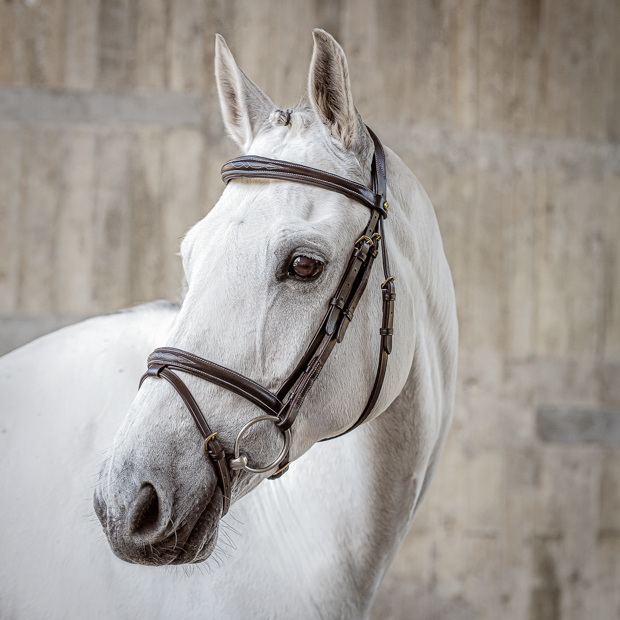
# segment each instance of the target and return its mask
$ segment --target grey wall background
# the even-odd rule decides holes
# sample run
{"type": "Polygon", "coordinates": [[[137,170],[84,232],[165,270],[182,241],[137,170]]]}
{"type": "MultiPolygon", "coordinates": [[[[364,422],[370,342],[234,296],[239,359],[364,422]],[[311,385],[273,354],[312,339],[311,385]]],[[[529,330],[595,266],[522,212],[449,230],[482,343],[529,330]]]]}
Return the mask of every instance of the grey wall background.
{"type": "Polygon", "coordinates": [[[338,38],[347,52],[358,110],[388,145],[396,150],[421,180],[435,205],[456,286],[461,330],[460,370],[454,423],[437,475],[377,599],[374,618],[429,620],[571,620],[620,618],[620,145],[620,1],[611,0],[0,0],[0,348],[5,351],[56,326],[151,299],[179,297],[181,270],[176,253],[183,231],[208,212],[222,190],[218,168],[237,152],[222,131],[212,69],[215,31],[224,34],[242,69],[280,105],[294,104],[303,92],[311,53],[311,27],[322,26],[338,38]]]}

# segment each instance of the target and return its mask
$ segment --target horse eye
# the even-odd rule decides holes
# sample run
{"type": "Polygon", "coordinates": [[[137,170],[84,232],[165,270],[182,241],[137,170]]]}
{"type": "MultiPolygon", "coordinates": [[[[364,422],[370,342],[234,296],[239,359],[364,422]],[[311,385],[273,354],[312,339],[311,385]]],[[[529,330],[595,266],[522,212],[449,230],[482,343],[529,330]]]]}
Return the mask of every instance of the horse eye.
{"type": "Polygon", "coordinates": [[[316,260],[306,256],[296,256],[291,263],[289,269],[289,275],[304,279],[309,279],[317,277],[322,272],[324,265],[321,261],[316,260]]]}

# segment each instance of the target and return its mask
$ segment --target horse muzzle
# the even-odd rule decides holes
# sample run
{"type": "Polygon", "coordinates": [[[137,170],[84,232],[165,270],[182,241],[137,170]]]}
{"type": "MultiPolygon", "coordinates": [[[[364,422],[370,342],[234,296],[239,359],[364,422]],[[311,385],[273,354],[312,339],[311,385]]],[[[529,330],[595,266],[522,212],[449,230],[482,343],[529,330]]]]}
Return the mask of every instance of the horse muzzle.
{"type": "Polygon", "coordinates": [[[217,543],[218,527],[222,511],[223,500],[220,487],[215,484],[204,484],[192,494],[186,494],[191,504],[182,506],[175,502],[175,491],[153,482],[144,482],[136,487],[124,489],[117,484],[112,493],[105,491],[111,488],[103,476],[94,494],[94,507],[112,550],[121,559],[131,563],[156,566],[203,562],[210,556],[217,543]]]}

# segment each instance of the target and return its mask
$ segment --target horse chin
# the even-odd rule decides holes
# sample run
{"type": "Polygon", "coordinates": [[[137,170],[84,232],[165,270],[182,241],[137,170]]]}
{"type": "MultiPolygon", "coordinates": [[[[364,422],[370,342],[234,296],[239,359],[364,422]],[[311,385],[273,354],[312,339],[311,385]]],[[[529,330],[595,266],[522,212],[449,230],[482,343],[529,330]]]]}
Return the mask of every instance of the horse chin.
{"type": "MultiPolygon", "coordinates": [[[[180,552],[170,561],[164,563],[170,565],[201,563],[208,559],[216,547],[217,543],[219,528],[219,521],[221,517],[222,498],[218,487],[218,491],[214,496],[206,507],[191,531],[186,541],[181,547],[180,552]]],[[[158,561],[149,565],[162,565],[158,561]]]]}

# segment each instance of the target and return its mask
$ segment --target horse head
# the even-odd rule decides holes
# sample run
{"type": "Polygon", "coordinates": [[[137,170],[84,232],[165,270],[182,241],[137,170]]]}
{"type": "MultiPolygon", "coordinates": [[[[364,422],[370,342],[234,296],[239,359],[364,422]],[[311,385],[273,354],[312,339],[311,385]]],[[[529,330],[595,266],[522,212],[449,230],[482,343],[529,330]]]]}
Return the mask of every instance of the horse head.
{"type": "MultiPolygon", "coordinates": [[[[188,288],[166,344],[236,371],[274,392],[297,365],[326,311],[351,254],[353,243],[365,231],[369,209],[345,196],[321,188],[276,180],[242,179],[229,183],[214,208],[185,235],[180,250],[188,288]]],[[[126,561],[150,565],[190,563],[204,561],[215,548],[223,502],[221,488],[205,454],[204,442],[180,397],[167,382],[147,379],[139,390],[114,441],[94,495],[95,508],[114,553],[126,561]]],[[[294,109],[281,110],[238,68],[223,38],[217,36],[215,63],[218,91],[226,129],[246,154],[296,163],[325,171],[368,186],[374,149],[372,140],[353,102],[346,58],[340,45],[323,30],[315,30],[307,100],[294,109]]],[[[355,423],[367,402],[376,372],[382,314],[381,271],[375,268],[343,342],[336,348],[301,408],[291,437],[290,462],[297,460],[317,442],[338,435],[355,423]]],[[[413,176],[396,156],[388,150],[388,196],[391,211],[385,227],[396,279],[400,282],[394,346],[384,384],[371,418],[383,412],[403,389],[411,367],[415,342],[414,295],[407,281],[412,269],[407,248],[411,238],[407,189],[413,176]]],[[[255,405],[236,394],[186,373],[183,379],[229,455],[241,428],[260,414],[255,405]]],[[[243,451],[251,464],[272,463],[282,449],[283,435],[269,420],[253,425],[243,437],[243,451]]],[[[233,504],[270,475],[237,471],[232,481],[233,504]]]]}

